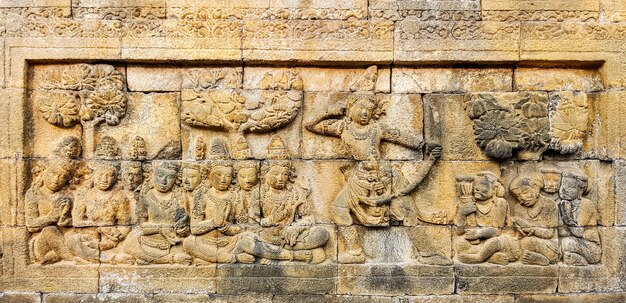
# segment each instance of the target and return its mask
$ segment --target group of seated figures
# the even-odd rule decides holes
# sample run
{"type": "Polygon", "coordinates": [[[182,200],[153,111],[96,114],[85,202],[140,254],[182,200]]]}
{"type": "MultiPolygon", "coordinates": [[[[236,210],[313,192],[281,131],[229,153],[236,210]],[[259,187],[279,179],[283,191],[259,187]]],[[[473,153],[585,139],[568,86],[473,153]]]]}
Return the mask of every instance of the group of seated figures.
{"type": "Polygon", "coordinates": [[[282,141],[276,137],[270,145],[264,185],[259,184],[257,161],[232,162],[225,140],[216,137],[209,148],[210,160],[201,162],[156,161],[147,166],[135,161],[112,161],[96,160],[82,164],[78,159],[81,153],[80,141],[73,136],[62,141],[54,156],[37,166],[33,183],[25,195],[27,229],[33,234],[29,244],[31,257],[35,263],[47,264],[63,261],[139,264],[162,264],[223,263],[253,263],[259,259],[263,265],[283,261],[298,261],[317,263],[327,260],[324,247],[331,233],[323,227],[313,225],[309,193],[293,181],[294,169],[282,141]],[[122,177],[119,183],[120,168],[122,177]]]}
{"type": "MultiPolygon", "coordinates": [[[[331,230],[316,224],[309,189],[295,180],[295,168],[281,138],[272,136],[265,162],[260,167],[257,161],[233,161],[226,141],[218,136],[211,139],[205,161],[145,161],[145,142],[141,138],[134,140],[132,161],[115,160],[118,150],[112,140],[103,140],[95,153],[97,160],[81,161],[81,141],[74,136],[62,140],[52,156],[42,165],[35,165],[33,181],[25,196],[26,227],[32,235],[29,244],[31,258],[35,263],[48,264],[63,261],[134,264],[275,263],[289,261],[319,263],[326,261],[326,247],[331,237],[331,230]]],[[[351,158],[358,161],[344,172],[345,182],[333,201],[319,201],[330,204],[331,216],[338,229],[338,263],[362,263],[366,261],[361,228],[383,228],[390,225],[455,224],[454,255],[457,262],[506,264],[519,261],[526,264],[547,265],[560,261],[572,265],[597,264],[601,258],[601,244],[597,225],[598,217],[596,203],[585,198],[589,190],[587,176],[578,169],[543,166],[538,172],[521,174],[509,184],[510,201],[505,200],[506,188],[495,174],[487,172],[458,176],[456,181],[460,202],[455,216],[443,211],[427,211],[411,194],[427,176],[442,152],[441,145],[427,143],[425,161],[414,161],[418,166],[408,178],[399,167],[381,159],[380,145],[384,140],[420,152],[424,144],[419,137],[381,124],[378,119],[384,112],[384,104],[372,93],[353,93],[347,101],[330,106],[304,123],[307,130],[321,135],[338,137],[351,158]]],[[[450,258],[440,254],[429,239],[410,238],[420,262],[432,265],[452,265],[450,258]]]]}
{"type": "Polygon", "coordinates": [[[541,166],[538,172],[521,174],[513,179],[509,186],[509,191],[515,202],[511,208],[509,202],[504,198],[506,189],[497,176],[490,172],[480,172],[469,176],[465,175],[457,177],[457,186],[460,197],[460,201],[454,222],[457,236],[454,243],[457,260],[463,263],[479,263],[486,262],[504,265],[518,260],[525,264],[548,266],[562,260],[564,264],[581,266],[600,263],[602,254],[600,235],[598,229],[598,213],[596,204],[585,197],[589,190],[588,179],[584,172],[577,168],[562,168],[551,165],[541,166]]]}

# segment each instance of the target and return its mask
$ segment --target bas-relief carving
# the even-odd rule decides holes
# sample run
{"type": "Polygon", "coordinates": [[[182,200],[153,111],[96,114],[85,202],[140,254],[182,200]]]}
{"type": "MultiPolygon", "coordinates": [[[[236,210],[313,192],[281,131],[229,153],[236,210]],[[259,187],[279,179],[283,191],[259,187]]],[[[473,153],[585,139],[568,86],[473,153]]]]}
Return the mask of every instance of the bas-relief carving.
{"type": "Polygon", "coordinates": [[[455,251],[458,262],[474,264],[485,262],[503,265],[518,261],[525,264],[546,266],[560,261],[568,265],[583,265],[599,263],[601,258],[601,239],[597,228],[598,222],[598,212],[596,203],[584,197],[589,194],[588,179],[584,172],[576,168],[562,168],[547,165],[541,167],[538,172],[522,173],[513,179],[508,188],[514,201],[512,205],[505,199],[506,189],[496,174],[486,171],[473,174],[457,176],[457,189],[459,200],[455,222],[456,230],[455,251]]]}
{"type": "MultiPolygon", "coordinates": [[[[126,105],[124,76],[109,65],[78,64],[60,68],[47,74],[42,86],[57,98],[34,98],[35,108],[48,123],[60,127],[82,124],[84,141],[72,136],[61,139],[53,153],[33,166],[33,182],[25,193],[26,225],[31,235],[29,249],[31,262],[44,265],[61,262],[143,265],[156,264],[200,265],[212,263],[254,263],[267,264],[340,262],[349,264],[369,262],[365,252],[364,233],[393,226],[454,225],[453,259],[438,252],[432,242],[417,233],[408,233],[419,263],[446,267],[454,262],[507,264],[516,262],[546,266],[560,262],[569,265],[598,264],[602,255],[597,203],[586,198],[589,190],[587,176],[579,170],[543,165],[535,172],[523,172],[506,185],[495,172],[484,171],[456,177],[457,202],[457,211],[431,210],[412,195],[430,175],[445,147],[439,145],[442,127],[433,112],[423,111],[433,129],[426,129],[430,142],[422,142],[421,130],[400,130],[381,123],[390,95],[375,92],[377,71],[374,65],[355,77],[346,98],[303,119],[303,131],[322,136],[338,138],[352,161],[337,172],[345,181],[334,198],[328,201],[313,201],[309,176],[299,176],[294,159],[282,138],[275,131],[292,124],[301,111],[304,91],[303,79],[295,72],[267,73],[260,81],[260,91],[250,93],[242,89],[242,74],[235,69],[189,70],[182,85],[180,122],[194,128],[225,132],[224,137],[206,132],[189,139],[190,156],[183,160],[178,143],[165,147],[152,159],[148,159],[149,137],[131,136],[129,142],[120,142],[103,132],[94,143],[93,130],[100,122],[115,125],[124,118],[126,105]],[[381,160],[382,142],[399,145],[415,151],[425,150],[425,160],[410,160],[415,170],[406,175],[398,161],[381,160]],[[247,133],[263,133],[269,143],[264,159],[252,160],[247,133]],[[319,222],[315,215],[319,205],[326,205],[338,233],[319,222]],[[328,256],[330,243],[338,243],[337,256],[328,256]]],[[[547,148],[570,154],[579,150],[586,133],[587,105],[584,93],[467,93],[466,109],[473,121],[477,142],[491,157],[537,159],[547,148]]]]}
{"type": "Polygon", "coordinates": [[[529,92],[519,93],[470,93],[465,96],[465,104],[469,117],[473,120],[476,143],[483,149],[488,156],[499,159],[507,159],[516,155],[519,159],[528,160],[538,160],[545,151],[549,149],[565,154],[575,153],[581,149],[587,132],[588,118],[588,107],[585,93],[575,95],[567,92],[561,93],[552,93],[549,98],[547,93],[529,92]]]}

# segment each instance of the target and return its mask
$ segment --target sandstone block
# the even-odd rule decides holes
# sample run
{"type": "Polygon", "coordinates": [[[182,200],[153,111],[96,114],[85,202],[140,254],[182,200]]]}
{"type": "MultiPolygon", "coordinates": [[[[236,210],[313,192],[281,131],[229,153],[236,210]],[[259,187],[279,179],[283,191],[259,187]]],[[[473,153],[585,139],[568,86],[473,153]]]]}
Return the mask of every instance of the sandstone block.
{"type": "Polygon", "coordinates": [[[217,292],[225,294],[267,293],[282,294],[320,294],[335,293],[336,273],[337,269],[337,265],[320,265],[316,266],[304,265],[263,266],[255,265],[237,265],[218,265],[217,273],[219,277],[217,285],[217,292]]]}
{"type": "Polygon", "coordinates": [[[499,22],[433,21],[425,22],[410,18],[396,23],[394,50],[394,62],[398,63],[443,61],[448,62],[459,62],[478,61],[482,62],[505,61],[516,61],[519,57],[519,35],[520,27],[518,23],[506,22],[499,22]]]}
{"type": "Polygon", "coordinates": [[[349,265],[339,265],[337,293],[342,294],[368,295],[373,293],[387,295],[387,296],[429,294],[449,294],[453,292],[454,282],[453,268],[445,266],[415,265],[406,265],[402,266],[394,264],[370,264],[364,265],[353,264],[349,265]]]}
{"type": "Polygon", "coordinates": [[[346,23],[332,20],[315,21],[303,20],[296,20],[288,21],[278,20],[270,21],[261,20],[244,22],[243,41],[243,57],[245,61],[252,62],[282,61],[293,62],[309,62],[322,59],[329,61],[341,62],[352,61],[375,63],[389,63],[393,58],[393,23],[384,21],[347,21],[346,23]],[[367,38],[356,40],[352,39],[357,32],[367,33],[367,38]]]}

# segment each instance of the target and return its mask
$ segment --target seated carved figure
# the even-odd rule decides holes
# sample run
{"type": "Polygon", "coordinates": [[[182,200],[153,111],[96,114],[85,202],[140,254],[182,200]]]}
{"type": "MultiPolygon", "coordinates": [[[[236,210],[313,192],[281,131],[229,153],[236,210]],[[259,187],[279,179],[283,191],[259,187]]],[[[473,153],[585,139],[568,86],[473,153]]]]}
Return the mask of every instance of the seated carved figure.
{"type": "Polygon", "coordinates": [[[68,228],[72,225],[71,213],[73,201],[73,195],[66,188],[76,165],[66,160],[56,160],[50,162],[46,168],[36,177],[32,185],[27,191],[25,197],[25,211],[26,225],[29,232],[38,234],[33,235],[30,242],[30,250],[33,261],[48,264],[60,261],[98,261],[98,251],[97,244],[89,234],[78,233],[68,228]]]}
{"type": "Polygon", "coordinates": [[[521,261],[526,264],[539,265],[544,266],[558,262],[559,252],[556,229],[558,218],[557,204],[541,194],[541,189],[544,184],[544,180],[540,174],[529,174],[527,175],[521,175],[514,179],[510,185],[510,189],[511,193],[519,203],[513,205],[513,216],[512,220],[513,224],[521,236],[520,244],[523,251],[521,261]]]}
{"type": "Polygon", "coordinates": [[[232,188],[233,174],[233,167],[224,141],[217,138],[212,142],[210,152],[220,154],[219,156],[213,155],[213,159],[220,158],[224,160],[214,160],[210,170],[208,183],[204,183],[199,187],[195,196],[191,216],[191,235],[183,241],[183,246],[186,252],[198,259],[213,263],[233,263],[237,262],[246,263],[255,263],[255,256],[275,260],[310,260],[312,254],[293,252],[281,247],[266,243],[257,235],[234,224],[244,224],[248,222],[248,213],[241,195],[232,188]]]}
{"type": "Polygon", "coordinates": [[[170,162],[164,162],[157,164],[152,175],[152,184],[143,188],[140,197],[137,210],[139,226],[130,233],[125,242],[125,252],[133,256],[138,264],[144,264],[155,263],[159,264],[170,263],[188,264],[192,261],[190,256],[182,252],[179,244],[189,231],[188,216],[184,211],[181,191],[175,187],[179,168],[177,164],[170,162]]]}
{"type": "Polygon", "coordinates": [[[183,205],[186,212],[190,213],[192,207],[195,194],[198,187],[204,178],[204,175],[206,175],[205,169],[200,164],[192,163],[184,163],[182,171],[182,182],[184,201],[183,205]]]}
{"type": "Polygon", "coordinates": [[[311,263],[319,263],[325,261],[326,257],[323,247],[329,239],[329,232],[322,227],[312,226],[315,222],[312,213],[308,192],[293,182],[292,177],[293,169],[285,148],[282,142],[278,137],[274,137],[270,145],[268,159],[270,159],[269,168],[265,176],[265,182],[262,187],[261,200],[261,225],[267,227],[259,233],[263,239],[269,243],[284,247],[291,250],[312,250],[313,257],[311,263]]]}
{"type": "Polygon", "coordinates": [[[235,165],[238,191],[242,198],[246,209],[248,209],[248,217],[249,223],[260,223],[260,198],[258,168],[257,162],[245,161],[238,161],[235,165]]]}
{"type": "Polygon", "coordinates": [[[97,227],[98,237],[94,240],[99,241],[99,246],[100,250],[109,250],[114,247],[126,237],[130,230],[129,224],[131,220],[130,209],[130,201],[128,196],[124,194],[121,188],[117,183],[118,167],[109,163],[97,163],[91,170],[91,176],[85,187],[78,190],[76,194],[76,200],[72,209],[73,225],[76,227],[97,227]]]}
{"type": "Polygon", "coordinates": [[[588,180],[585,174],[576,168],[571,170],[563,172],[561,180],[559,208],[560,217],[562,221],[559,227],[559,236],[561,240],[561,247],[563,255],[563,262],[569,265],[579,265],[596,264],[600,262],[602,253],[601,248],[601,240],[597,226],[598,214],[596,206],[594,202],[582,196],[588,194],[588,180]]]}
{"type": "Polygon", "coordinates": [[[505,190],[497,176],[490,172],[479,172],[473,178],[471,190],[462,192],[461,203],[458,208],[455,223],[457,227],[457,236],[455,240],[455,250],[459,261],[463,263],[476,263],[487,262],[504,265],[517,260],[520,256],[521,252],[518,244],[514,238],[504,233],[503,229],[509,226],[509,209],[508,202],[503,198],[505,190]]]}

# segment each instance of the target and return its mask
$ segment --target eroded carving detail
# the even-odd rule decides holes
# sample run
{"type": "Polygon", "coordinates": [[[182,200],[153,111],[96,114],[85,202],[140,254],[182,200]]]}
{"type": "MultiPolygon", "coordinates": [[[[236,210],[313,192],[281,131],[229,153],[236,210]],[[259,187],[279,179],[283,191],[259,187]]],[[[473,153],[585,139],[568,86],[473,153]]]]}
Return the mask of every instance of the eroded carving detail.
{"type": "Polygon", "coordinates": [[[549,148],[559,151],[564,154],[574,153],[581,149],[587,126],[587,113],[586,98],[566,98],[561,102],[561,94],[555,94],[552,102],[548,102],[548,96],[543,93],[525,93],[477,93],[467,94],[465,98],[465,108],[474,123],[475,140],[488,156],[500,159],[510,158],[516,156],[521,159],[540,159],[542,153],[549,148]]]}

